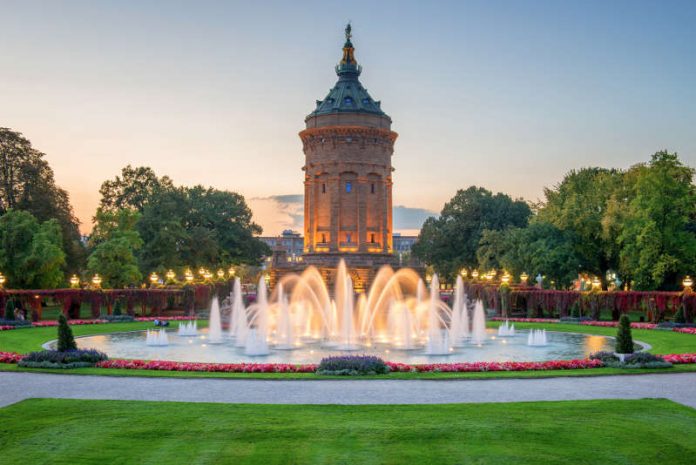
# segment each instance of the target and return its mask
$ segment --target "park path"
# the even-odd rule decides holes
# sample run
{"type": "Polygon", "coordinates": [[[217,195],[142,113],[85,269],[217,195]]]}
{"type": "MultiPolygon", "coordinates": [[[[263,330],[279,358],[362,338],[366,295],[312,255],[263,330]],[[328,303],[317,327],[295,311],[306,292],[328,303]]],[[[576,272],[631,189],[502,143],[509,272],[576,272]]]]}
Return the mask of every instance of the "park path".
{"type": "Polygon", "coordinates": [[[448,380],[293,380],[203,379],[86,376],[51,374],[0,372],[0,407],[29,398],[49,398],[132,400],[236,403],[285,404],[406,404],[463,403],[604,399],[666,398],[696,409],[696,373],[583,377],[564,377],[537,379],[448,380]]]}

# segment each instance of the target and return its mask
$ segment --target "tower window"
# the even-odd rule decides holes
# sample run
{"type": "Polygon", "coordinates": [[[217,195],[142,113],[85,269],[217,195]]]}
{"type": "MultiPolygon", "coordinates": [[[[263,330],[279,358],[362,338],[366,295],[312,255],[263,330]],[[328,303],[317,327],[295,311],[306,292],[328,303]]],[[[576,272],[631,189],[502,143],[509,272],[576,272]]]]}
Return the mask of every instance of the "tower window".
{"type": "Polygon", "coordinates": [[[373,182],[371,185],[371,193],[374,194],[375,192],[375,185],[373,182]]]}
{"type": "Polygon", "coordinates": [[[346,190],[347,194],[348,193],[352,192],[352,183],[351,181],[347,181],[345,186],[346,190]]]}
{"type": "Polygon", "coordinates": [[[353,100],[352,97],[348,96],[344,98],[344,104],[351,105],[353,104],[353,100]]]}
{"type": "Polygon", "coordinates": [[[351,233],[347,233],[346,235],[346,239],[347,243],[351,243],[352,241],[351,233]]]}
{"type": "Polygon", "coordinates": [[[370,237],[370,241],[371,243],[375,243],[375,234],[373,233],[371,233],[370,237]]]}
{"type": "Polygon", "coordinates": [[[326,193],[326,184],[324,183],[322,183],[322,193],[326,193]]]}
{"type": "Polygon", "coordinates": [[[322,243],[326,243],[326,236],[327,235],[323,234],[321,236],[321,241],[322,243]]]}

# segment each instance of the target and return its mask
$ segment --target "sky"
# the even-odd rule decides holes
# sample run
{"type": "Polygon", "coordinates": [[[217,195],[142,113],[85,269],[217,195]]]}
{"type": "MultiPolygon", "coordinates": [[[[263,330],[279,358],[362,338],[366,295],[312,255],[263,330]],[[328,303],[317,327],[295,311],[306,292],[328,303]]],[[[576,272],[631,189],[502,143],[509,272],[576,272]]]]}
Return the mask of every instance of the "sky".
{"type": "Polygon", "coordinates": [[[323,99],[337,79],[333,68],[340,59],[344,25],[351,20],[357,61],[363,66],[362,83],[393,119],[392,129],[399,133],[393,157],[395,232],[412,233],[459,190],[474,184],[535,202],[569,170],[589,166],[624,168],[647,159],[661,148],[678,152],[685,163],[696,165],[696,2],[692,1],[289,1],[0,1],[0,125],[21,132],[46,156],[61,187],[67,189],[84,231],[88,231],[99,199],[98,187],[127,164],[145,165],[183,185],[201,184],[244,194],[266,236],[287,228],[302,229],[302,147],[298,134],[316,99],[323,99]]]}

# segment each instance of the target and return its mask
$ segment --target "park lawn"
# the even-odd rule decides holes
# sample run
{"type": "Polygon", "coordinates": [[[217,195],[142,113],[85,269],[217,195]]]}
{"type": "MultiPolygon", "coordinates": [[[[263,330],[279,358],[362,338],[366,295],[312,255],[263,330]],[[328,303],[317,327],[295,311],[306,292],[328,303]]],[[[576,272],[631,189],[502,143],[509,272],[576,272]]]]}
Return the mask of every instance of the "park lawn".
{"type": "Polygon", "coordinates": [[[688,440],[696,434],[696,410],[662,399],[479,404],[341,406],[337,405],[265,405],[47,399],[31,399],[0,409],[0,450],[3,464],[236,464],[536,464],[566,463],[579,464],[691,464],[696,451],[696,442],[688,440]]]}

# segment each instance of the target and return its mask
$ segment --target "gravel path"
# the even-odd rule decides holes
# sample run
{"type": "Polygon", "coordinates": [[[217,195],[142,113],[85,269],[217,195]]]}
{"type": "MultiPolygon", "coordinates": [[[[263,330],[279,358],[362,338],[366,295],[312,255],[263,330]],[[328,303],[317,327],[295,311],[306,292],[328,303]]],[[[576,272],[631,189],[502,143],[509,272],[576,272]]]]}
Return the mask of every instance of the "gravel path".
{"type": "Polygon", "coordinates": [[[391,404],[466,403],[561,400],[608,399],[667,398],[696,409],[696,373],[583,377],[564,377],[540,379],[452,380],[305,380],[193,379],[87,376],[0,372],[0,407],[28,398],[47,398],[138,400],[234,403],[289,404],[391,404]]]}

